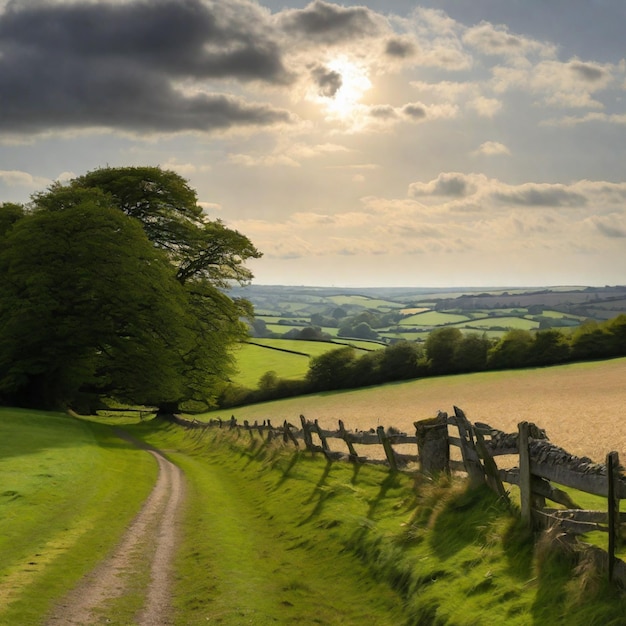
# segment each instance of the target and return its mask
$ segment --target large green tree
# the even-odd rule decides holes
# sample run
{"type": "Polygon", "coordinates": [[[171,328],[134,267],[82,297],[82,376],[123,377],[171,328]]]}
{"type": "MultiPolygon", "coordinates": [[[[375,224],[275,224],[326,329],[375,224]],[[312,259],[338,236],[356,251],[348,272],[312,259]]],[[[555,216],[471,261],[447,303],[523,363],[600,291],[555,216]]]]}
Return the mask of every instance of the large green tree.
{"type": "Polygon", "coordinates": [[[228,298],[227,287],[234,281],[244,283],[252,277],[244,262],[260,256],[247,237],[205,217],[194,192],[178,174],[155,168],[102,168],[65,184],[55,184],[35,197],[26,214],[14,205],[0,207],[0,240],[0,286],[3,296],[0,306],[0,396],[4,401],[41,406],[72,404],[87,393],[108,395],[130,402],[157,404],[164,410],[176,410],[182,402],[210,403],[233,368],[231,346],[247,332],[241,317],[252,315],[248,301],[228,298]]]}

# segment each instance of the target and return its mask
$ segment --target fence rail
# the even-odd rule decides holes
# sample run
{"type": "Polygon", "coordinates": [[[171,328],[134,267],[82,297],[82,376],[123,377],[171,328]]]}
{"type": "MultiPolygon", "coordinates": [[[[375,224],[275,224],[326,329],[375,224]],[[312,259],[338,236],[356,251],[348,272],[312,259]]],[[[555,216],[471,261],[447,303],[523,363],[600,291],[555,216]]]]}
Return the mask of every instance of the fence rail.
{"type": "Polygon", "coordinates": [[[481,422],[471,423],[460,408],[454,407],[454,415],[440,412],[436,417],[415,422],[415,434],[411,435],[381,426],[367,431],[350,431],[340,419],[336,430],[323,429],[317,420],[310,421],[301,415],[299,428],[286,421],[275,427],[269,420],[238,423],[236,419],[203,422],[172,416],[171,421],[190,429],[224,428],[248,433],[249,438],[259,437],[266,442],[282,439],[285,444],[323,454],[330,460],[344,459],[357,463],[385,463],[394,471],[417,468],[430,476],[442,472],[465,472],[473,485],[486,484],[500,496],[508,500],[509,494],[504,483],[519,486],[522,518],[532,528],[556,527],[570,535],[579,535],[594,531],[608,532],[607,568],[610,580],[626,587],[626,564],[615,556],[615,551],[621,540],[621,525],[626,523],[626,514],[619,511],[620,499],[626,499],[626,476],[622,473],[617,452],[609,452],[603,465],[585,457],[578,457],[549,442],[545,431],[532,423],[520,422],[517,433],[506,433],[481,422]],[[583,510],[561,486],[607,498],[606,508],[601,511],[583,510]],[[500,468],[494,459],[504,456],[518,456],[518,463],[516,467],[500,468]],[[358,453],[356,446],[379,446],[379,452],[372,455],[358,453]],[[416,446],[416,454],[404,454],[393,448],[399,445],[416,446]],[[450,447],[459,448],[461,460],[451,459],[450,447]],[[564,508],[547,507],[547,499],[564,508]],[[328,440],[338,440],[331,448],[328,440]]]}

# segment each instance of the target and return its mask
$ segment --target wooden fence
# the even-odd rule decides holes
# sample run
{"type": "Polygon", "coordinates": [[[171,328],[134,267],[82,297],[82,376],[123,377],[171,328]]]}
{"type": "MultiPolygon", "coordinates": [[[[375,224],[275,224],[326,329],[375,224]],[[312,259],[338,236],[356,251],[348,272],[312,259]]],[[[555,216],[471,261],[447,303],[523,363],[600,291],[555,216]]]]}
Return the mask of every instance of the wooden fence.
{"type": "Polygon", "coordinates": [[[215,427],[236,430],[252,438],[259,438],[267,443],[281,439],[286,444],[323,454],[330,460],[343,459],[358,463],[386,463],[394,471],[420,467],[419,471],[432,475],[442,472],[465,472],[473,485],[486,484],[501,497],[508,500],[509,495],[504,483],[519,486],[522,518],[532,528],[556,527],[567,535],[575,536],[594,531],[608,532],[607,569],[610,580],[626,587],[626,564],[614,555],[621,538],[621,524],[626,523],[626,514],[619,511],[620,499],[626,499],[626,478],[622,473],[617,452],[609,452],[605,464],[596,463],[585,457],[574,456],[548,441],[545,431],[530,422],[519,423],[517,433],[506,433],[481,422],[471,423],[460,408],[454,407],[454,415],[441,412],[434,418],[414,422],[415,433],[411,435],[380,426],[368,431],[348,431],[340,419],[336,430],[322,429],[317,420],[311,421],[300,415],[300,428],[285,421],[277,427],[269,421],[239,424],[235,418],[205,422],[174,417],[173,421],[187,428],[204,429],[215,427]],[[599,511],[583,510],[565,490],[563,486],[607,498],[606,510],[599,511]],[[517,456],[518,465],[508,468],[499,468],[494,458],[517,456]],[[414,445],[415,454],[401,453],[393,447],[414,445]],[[461,460],[451,459],[450,446],[459,448],[461,460]],[[546,507],[546,499],[558,504],[563,508],[546,507]],[[375,453],[358,452],[357,447],[362,450],[377,446],[375,453]]]}

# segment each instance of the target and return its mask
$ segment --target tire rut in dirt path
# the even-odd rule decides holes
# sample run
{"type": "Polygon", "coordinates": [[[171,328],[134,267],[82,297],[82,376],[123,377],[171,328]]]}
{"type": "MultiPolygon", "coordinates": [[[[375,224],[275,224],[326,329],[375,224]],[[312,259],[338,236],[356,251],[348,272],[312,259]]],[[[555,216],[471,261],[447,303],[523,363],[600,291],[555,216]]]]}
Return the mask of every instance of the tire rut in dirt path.
{"type": "Polygon", "coordinates": [[[143,506],[126,531],[114,552],[83,579],[79,586],[63,599],[46,622],[46,626],[81,626],[100,623],[115,623],[115,616],[107,616],[107,608],[111,601],[122,597],[129,592],[132,581],[146,575],[146,569],[150,570],[143,608],[133,622],[139,626],[164,626],[171,623],[169,619],[172,563],[177,543],[177,521],[184,493],[184,478],[182,470],[165,458],[159,451],[148,448],[120,430],[117,435],[147,450],[155,459],[158,464],[158,476],[154,487],[143,506]]]}

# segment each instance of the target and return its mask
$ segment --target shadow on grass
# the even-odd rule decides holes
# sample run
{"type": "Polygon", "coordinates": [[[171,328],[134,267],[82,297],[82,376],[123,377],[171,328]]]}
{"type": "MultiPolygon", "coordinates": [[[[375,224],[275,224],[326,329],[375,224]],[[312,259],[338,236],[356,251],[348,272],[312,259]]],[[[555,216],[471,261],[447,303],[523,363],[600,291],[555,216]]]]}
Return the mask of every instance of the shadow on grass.
{"type": "Polygon", "coordinates": [[[333,464],[331,460],[327,459],[323,472],[314,488],[314,489],[310,497],[303,504],[308,505],[315,502],[314,506],[308,515],[303,520],[298,523],[298,526],[303,526],[319,515],[323,509],[324,503],[333,495],[333,491],[328,488],[327,481],[333,464]]]}
{"type": "Polygon", "coordinates": [[[280,479],[277,482],[274,488],[274,491],[278,489],[291,477],[291,473],[293,469],[297,464],[301,457],[301,451],[297,450],[293,452],[288,464],[282,471],[280,479]]]}
{"type": "MultiPolygon", "coordinates": [[[[537,592],[531,609],[532,623],[537,626],[552,623],[556,616],[564,616],[564,608],[567,598],[567,586],[570,580],[573,562],[564,555],[556,551],[543,558],[538,570],[537,581],[537,592]]],[[[580,622],[567,620],[563,623],[574,624],[580,624],[580,622]]]]}
{"type": "Polygon", "coordinates": [[[481,543],[486,540],[490,524],[503,515],[503,505],[496,495],[486,487],[469,488],[451,497],[436,514],[430,537],[430,545],[438,557],[443,560],[450,558],[467,546],[473,544],[481,543]]]}
{"type": "Polygon", "coordinates": [[[510,525],[502,537],[502,546],[508,568],[508,573],[512,576],[521,581],[525,581],[531,579],[533,575],[533,568],[534,548],[535,538],[533,533],[520,518],[516,518],[510,525]]]}

